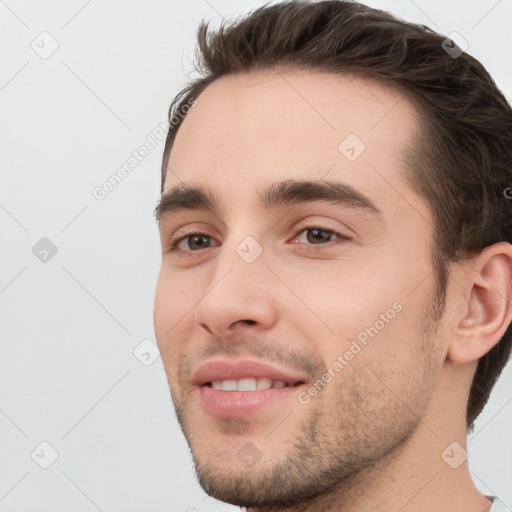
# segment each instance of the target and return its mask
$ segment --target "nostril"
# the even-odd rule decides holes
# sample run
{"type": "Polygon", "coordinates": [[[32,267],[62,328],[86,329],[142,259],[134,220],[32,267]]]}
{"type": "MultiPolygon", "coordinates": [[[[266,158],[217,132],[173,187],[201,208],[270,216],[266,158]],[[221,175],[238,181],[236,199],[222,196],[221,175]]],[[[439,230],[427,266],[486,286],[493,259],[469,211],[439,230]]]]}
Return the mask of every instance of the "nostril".
{"type": "Polygon", "coordinates": [[[243,322],[247,323],[251,325],[252,325],[256,323],[256,321],[252,320],[243,320],[243,322]]]}

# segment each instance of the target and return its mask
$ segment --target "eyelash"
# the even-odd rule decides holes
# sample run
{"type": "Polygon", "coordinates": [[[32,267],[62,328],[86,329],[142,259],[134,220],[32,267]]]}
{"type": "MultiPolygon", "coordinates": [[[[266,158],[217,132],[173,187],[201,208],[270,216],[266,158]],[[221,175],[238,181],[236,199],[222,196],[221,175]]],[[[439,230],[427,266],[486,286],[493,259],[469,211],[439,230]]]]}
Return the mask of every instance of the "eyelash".
{"type": "MultiPolygon", "coordinates": [[[[333,234],[339,238],[330,241],[325,244],[318,244],[321,246],[328,246],[329,248],[340,243],[344,243],[350,240],[350,238],[337,231],[320,226],[308,226],[300,228],[293,236],[297,237],[304,232],[312,230],[317,230],[333,234]]],[[[214,237],[198,232],[189,232],[172,239],[168,247],[167,252],[179,251],[185,254],[192,256],[193,254],[203,252],[200,250],[195,251],[178,249],[178,245],[184,240],[190,237],[200,235],[211,239],[214,237]]],[[[317,244],[307,244],[301,249],[308,251],[319,251],[317,244]]],[[[293,245],[305,245],[302,243],[298,242],[293,245]]]]}

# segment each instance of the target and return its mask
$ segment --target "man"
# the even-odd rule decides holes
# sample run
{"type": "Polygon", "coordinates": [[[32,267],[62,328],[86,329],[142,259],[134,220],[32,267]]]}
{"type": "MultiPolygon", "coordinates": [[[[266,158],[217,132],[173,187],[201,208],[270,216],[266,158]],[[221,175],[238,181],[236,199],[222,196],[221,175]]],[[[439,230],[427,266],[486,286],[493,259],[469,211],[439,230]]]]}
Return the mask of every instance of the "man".
{"type": "Polygon", "coordinates": [[[448,40],[425,27],[398,20],[387,13],[342,0],[268,5],[212,34],[204,23],[198,32],[202,75],[173,100],[162,170],[162,196],[156,210],[162,245],[162,264],[155,297],[155,329],[178,418],[192,452],[200,484],[213,498],[258,511],[495,512],[506,508],[496,497],[480,494],[469,476],[465,440],[508,358],[511,350],[512,210],[505,192],[512,182],[512,110],[481,64],[448,40]]]}

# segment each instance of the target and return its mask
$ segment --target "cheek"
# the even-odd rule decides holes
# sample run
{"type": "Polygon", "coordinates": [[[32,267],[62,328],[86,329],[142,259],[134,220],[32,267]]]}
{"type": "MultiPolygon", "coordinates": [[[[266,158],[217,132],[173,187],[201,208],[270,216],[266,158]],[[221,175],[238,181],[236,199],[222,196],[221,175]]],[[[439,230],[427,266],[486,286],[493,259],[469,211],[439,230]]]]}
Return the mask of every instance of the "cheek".
{"type": "Polygon", "coordinates": [[[156,287],[155,294],[154,314],[155,328],[167,331],[181,319],[185,317],[187,312],[191,310],[192,306],[198,301],[201,296],[201,292],[197,284],[197,280],[194,276],[190,276],[186,273],[171,271],[164,262],[161,268],[156,287]]]}
{"type": "Polygon", "coordinates": [[[193,316],[193,305],[198,301],[191,295],[198,295],[193,291],[194,287],[187,284],[176,273],[172,274],[162,266],[156,287],[153,315],[155,334],[162,358],[166,367],[175,368],[179,359],[179,355],[182,351],[180,343],[185,344],[185,331],[187,324],[193,316]]]}
{"type": "MultiPolygon", "coordinates": [[[[435,376],[435,364],[432,347],[433,340],[427,337],[417,329],[416,319],[405,306],[386,323],[369,319],[362,329],[352,321],[354,335],[344,335],[348,331],[343,324],[338,323],[339,337],[337,341],[322,347],[322,355],[327,371],[334,375],[333,379],[326,374],[321,377],[323,381],[330,380],[322,400],[333,404],[341,404],[348,431],[365,426],[369,432],[373,427],[371,422],[366,425],[367,420],[376,416],[382,419],[387,418],[390,425],[395,421],[406,423],[414,420],[414,414],[410,416],[411,409],[417,416],[422,413],[430,384],[435,376]]],[[[346,316],[346,325],[351,322],[351,316],[346,316]]],[[[337,410],[335,405],[331,409],[337,410]]]]}
{"type": "Polygon", "coordinates": [[[393,303],[404,303],[403,287],[400,281],[393,277],[394,273],[390,269],[390,265],[381,260],[378,267],[375,262],[339,261],[328,265],[319,262],[310,273],[308,269],[293,273],[287,272],[283,278],[294,292],[297,298],[291,297],[288,307],[292,305],[300,312],[305,324],[314,324],[317,334],[321,331],[323,335],[331,336],[335,339],[348,339],[356,336],[367,327],[372,326],[376,321],[380,321],[380,315],[389,311],[387,320],[393,320],[397,314],[398,304],[394,310],[393,303]]]}
{"type": "Polygon", "coordinates": [[[409,268],[406,273],[386,259],[380,257],[380,264],[366,262],[357,264],[340,263],[335,267],[319,268],[314,276],[303,273],[295,276],[291,287],[304,304],[297,302],[297,319],[310,340],[317,340],[316,346],[327,368],[341,356],[350,367],[357,367],[369,361],[387,365],[390,372],[397,368],[408,368],[411,358],[417,359],[424,333],[421,329],[433,288],[432,278],[426,279],[420,289],[411,294],[415,281],[421,281],[425,276],[419,271],[412,274],[409,268]]]}

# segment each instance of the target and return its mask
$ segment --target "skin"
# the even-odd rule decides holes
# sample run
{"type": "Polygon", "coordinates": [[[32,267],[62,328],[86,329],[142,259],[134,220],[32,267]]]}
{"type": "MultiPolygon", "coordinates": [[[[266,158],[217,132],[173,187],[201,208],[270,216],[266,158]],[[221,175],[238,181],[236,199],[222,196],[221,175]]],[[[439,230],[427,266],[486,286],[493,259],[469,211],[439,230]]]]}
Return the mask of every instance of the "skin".
{"type": "Polygon", "coordinates": [[[466,448],[466,401],[478,359],[498,342],[512,319],[510,302],[512,246],[503,242],[487,248],[469,262],[451,267],[444,314],[437,324],[431,320],[436,285],[429,247],[434,222],[426,200],[414,193],[404,177],[400,156],[417,132],[417,113],[412,103],[398,91],[361,78],[305,71],[260,72],[219,79],[205,89],[179,129],[168,165],[165,191],[181,182],[208,187],[218,199],[221,211],[183,211],[161,219],[162,264],[156,290],[154,314],[155,330],[180,425],[191,447],[200,483],[215,498],[255,510],[417,512],[440,510],[487,512],[491,503],[475,488],[466,461],[453,470],[441,455],[453,441],[466,448]],[[190,376],[200,365],[214,357],[249,357],[306,375],[311,384],[323,375],[366,327],[371,326],[396,302],[403,308],[308,404],[301,404],[295,395],[243,420],[212,418],[200,404],[190,376]],[[266,208],[257,201],[257,193],[273,182],[288,180],[335,180],[347,183],[371,198],[383,213],[384,225],[360,210],[323,203],[266,208]],[[249,265],[235,252],[238,245],[250,235],[264,248],[261,256],[249,265]],[[349,133],[356,134],[367,147],[352,163],[337,148],[349,133]],[[179,244],[180,250],[166,251],[172,236],[184,232],[207,234],[206,244],[197,249],[190,237],[179,244]],[[336,244],[336,234],[318,243],[305,228],[315,226],[340,232],[351,240],[336,244]],[[250,441],[262,458],[248,468],[236,454],[250,441]]]}

